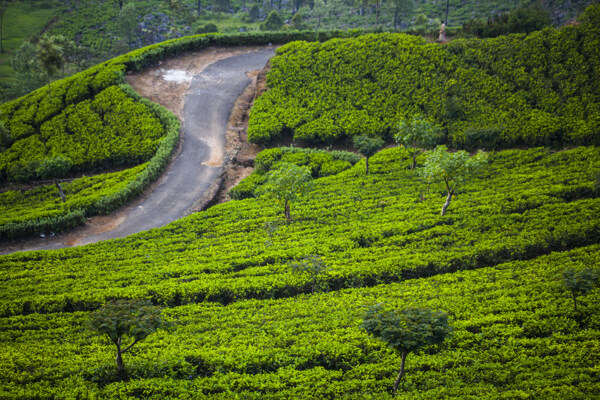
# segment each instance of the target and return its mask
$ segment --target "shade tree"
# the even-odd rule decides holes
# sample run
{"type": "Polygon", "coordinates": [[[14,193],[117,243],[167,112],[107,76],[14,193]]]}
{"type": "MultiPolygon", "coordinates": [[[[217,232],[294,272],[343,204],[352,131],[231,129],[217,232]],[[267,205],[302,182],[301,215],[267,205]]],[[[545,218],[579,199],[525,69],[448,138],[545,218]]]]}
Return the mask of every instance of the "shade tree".
{"type": "Polygon", "coordinates": [[[267,196],[273,198],[284,205],[284,215],[287,221],[291,221],[291,217],[290,204],[298,199],[298,198],[307,194],[312,190],[313,186],[311,171],[308,166],[300,166],[290,163],[282,163],[279,167],[270,171],[267,175],[267,181],[262,190],[267,196]]]}
{"type": "Polygon", "coordinates": [[[102,335],[106,335],[116,347],[116,361],[118,373],[121,378],[126,377],[126,372],[123,360],[123,354],[127,352],[135,345],[160,328],[168,326],[162,318],[160,307],[154,306],[147,300],[121,299],[109,300],[104,306],[90,314],[88,321],[88,328],[102,335]],[[129,344],[125,344],[125,339],[129,339],[129,344]]]}
{"type": "Polygon", "coordinates": [[[441,145],[434,150],[427,153],[424,165],[419,171],[421,177],[427,184],[436,183],[443,183],[447,196],[440,215],[444,216],[459,186],[482,169],[487,162],[487,154],[481,151],[471,158],[465,150],[453,152],[447,151],[447,146],[441,145]]]}
{"type": "Polygon", "coordinates": [[[362,135],[360,136],[356,136],[353,140],[353,144],[355,149],[359,152],[365,157],[366,167],[366,176],[369,172],[369,158],[377,153],[381,148],[384,144],[383,140],[379,138],[373,138],[366,136],[362,135]]]}
{"type": "Polygon", "coordinates": [[[411,119],[406,119],[400,122],[397,127],[397,132],[395,136],[395,141],[405,147],[411,156],[413,161],[411,169],[415,169],[417,165],[417,156],[421,154],[422,149],[432,149],[436,144],[441,136],[441,128],[431,122],[424,120],[422,116],[418,115],[414,115],[411,119]]]}
{"type": "Polygon", "coordinates": [[[429,346],[441,345],[447,337],[451,334],[452,330],[445,312],[419,308],[408,308],[400,310],[392,309],[387,309],[382,305],[377,305],[368,309],[363,319],[362,328],[372,335],[386,343],[391,348],[399,352],[401,357],[401,366],[393,387],[393,396],[395,396],[400,382],[404,374],[407,355],[412,352],[417,352],[422,349],[429,346]]]}
{"type": "Polygon", "coordinates": [[[39,165],[36,170],[37,175],[42,179],[47,179],[51,180],[57,188],[62,202],[66,202],[66,197],[62,188],[60,178],[64,177],[69,171],[73,165],[71,160],[61,156],[44,159],[39,165]]]}
{"type": "Polygon", "coordinates": [[[597,270],[589,269],[580,270],[568,269],[563,272],[563,287],[571,292],[574,305],[574,312],[577,313],[577,297],[586,294],[596,287],[597,287],[600,282],[600,275],[597,270]]]}

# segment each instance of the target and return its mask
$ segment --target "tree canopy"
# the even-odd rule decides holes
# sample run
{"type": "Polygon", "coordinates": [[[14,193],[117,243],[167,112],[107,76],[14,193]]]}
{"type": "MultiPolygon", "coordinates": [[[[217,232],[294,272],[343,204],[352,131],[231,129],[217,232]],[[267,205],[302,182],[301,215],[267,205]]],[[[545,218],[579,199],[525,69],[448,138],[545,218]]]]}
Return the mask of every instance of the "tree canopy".
{"type": "Polygon", "coordinates": [[[300,166],[290,163],[282,163],[279,167],[269,172],[267,176],[267,183],[264,187],[264,193],[268,196],[277,200],[284,204],[284,214],[287,221],[291,220],[290,203],[296,201],[300,196],[305,195],[312,190],[313,185],[311,171],[307,166],[300,166]]]}
{"type": "Polygon", "coordinates": [[[416,167],[417,163],[416,158],[421,153],[421,149],[431,149],[435,146],[441,135],[441,128],[438,126],[430,122],[425,120],[419,115],[415,115],[409,120],[405,120],[401,121],[397,128],[398,130],[395,139],[396,142],[405,146],[409,152],[413,159],[412,170],[416,167]]]}
{"type": "Polygon", "coordinates": [[[108,301],[103,307],[90,314],[88,321],[88,327],[94,331],[107,336],[116,347],[116,360],[118,371],[120,375],[125,375],[125,368],[123,362],[122,355],[129,350],[136,344],[141,341],[154,332],[165,325],[161,315],[161,308],[152,305],[148,300],[117,299],[108,301]],[[126,347],[123,341],[123,337],[130,337],[132,340],[126,347]]]}
{"type": "Polygon", "coordinates": [[[408,308],[401,310],[385,309],[381,304],[368,309],[365,315],[362,326],[368,333],[383,341],[389,346],[400,353],[402,358],[400,372],[394,384],[393,394],[395,396],[400,380],[403,376],[406,357],[409,353],[418,351],[427,346],[440,345],[450,334],[452,330],[446,312],[417,308],[408,308]]]}
{"type": "Polygon", "coordinates": [[[366,165],[366,173],[368,176],[369,170],[369,166],[368,162],[370,157],[377,153],[378,150],[384,145],[384,141],[379,138],[373,138],[366,136],[362,135],[354,138],[353,142],[355,149],[361,153],[365,157],[366,165]]]}
{"type": "Polygon", "coordinates": [[[447,193],[447,198],[442,208],[441,215],[445,215],[446,211],[449,206],[453,196],[456,192],[458,186],[480,170],[487,162],[487,154],[481,151],[471,158],[465,150],[453,152],[448,152],[446,146],[442,145],[427,153],[424,165],[419,171],[422,179],[429,183],[443,183],[447,193]]]}

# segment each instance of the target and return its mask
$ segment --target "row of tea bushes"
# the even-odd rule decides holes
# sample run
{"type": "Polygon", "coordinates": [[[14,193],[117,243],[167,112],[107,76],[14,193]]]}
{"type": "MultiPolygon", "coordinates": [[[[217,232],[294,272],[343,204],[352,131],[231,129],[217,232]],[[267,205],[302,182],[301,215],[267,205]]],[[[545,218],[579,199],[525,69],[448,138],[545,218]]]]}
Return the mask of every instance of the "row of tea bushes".
{"type": "Polygon", "coordinates": [[[403,398],[413,399],[466,398],[504,399],[508,398],[591,399],[600,391],[597,362],[600,352],[599,289],[579,298],[581,314],[574,314],[572,300],[561,284],[564,269],[580,270],[599,263],[600,247],[595,245],[561,253],[554,253],[527,261],[515,261],[473,271],[464,271],[390,284],[275,300],[244,300],[227,306],[206,303],[166,308],[163,313],[173,326],[150,336],[124,357],[130,380],[118,381],[114,364],[114,345],[103,337],[95,336],[85,328],[86,312],[38,314],[0,318],[0,342],[4,350],[0,355],[0,396],[13,399],[38,398],[157,398],[260,399],[300,398],[313,399],[368,398],[389,399],[401,358],[381,342],[368,336],[360,325],[366,309],[381,302],[396,308],[421,307],[448,312],[454,333],[442,347],[408,355],[405,377],[400,387],[403,398]]]}
{"type": "Polygon", "coordinates": [[[282,163],[291,163],[302,166],[306,165],[310,168],[313,178],[317,178],[334,175],[350,168],[362,158],[359,155],[344,151],[331,151],[316,149],[311,149],[292,147],[282,147],[280,148],[266,149],[259,153],[254,161],[255,171],[250,175],[242,180],[238,185],[231,189],[228,193],[232,199],[239,200],[247,198],[256,197],[256,191],[267,179],[266,175],[271,169],[275,169],[282,163]]]}
{"type": "Polygon", "coordinates": [[[255,143],[266,144],[284,135],[291,135],[296,141],[312,143],[335,143],[359,135],[378,136],[391,141],[400,122],[417,114],[425,115],[444,129],[446,142],[455,147],[496,149],[513,147],[583,145],[600,144],[600,88],[597,77],[600,73],[600,5],[588,7],[577,25],[545,30],[525,35],[510,35],[491,39],[455,40],[444,46],[426,43],[423,39],[401,34],[372,34],[354,38],[336,39],[323,43],[295,42],[279,48],[267,78],[269,90],[256,101],[249,123],[248,138],[255,143]]]}
{"type": "Polygon", "coordinates": [[[10,255],[0,259],[5,285],[0,303],[0,316],[95,309],[109,297],[144,297],[169,306],[207,301],[226,304],[243,299],[288,297],[313,291],[313,282],[310,276],[295,273],[289,265],[317,253],[329,269],[318,277],[319,285],[328,290],[373,285],[461,270],[480,268],[514,260],[525,260],[549,253],[597,243],[600,237],[600,200],[591,167],[600,163],[600,150],[594,147],[582,148],[552,153],[548,149],[512,150],[492,154],[486,171],[458,190],[446,217],[438,215],[444,199],[438,187],[427,188],[421,184],[405,150],[401,148],[386,149],[371,158],[372,174],[364,175],[364,160],[342,173],[316,180],[313,192],[291,205],[292,223],[282,221],[283,206],[264,198],[249,199],[222,204],[166,226],[119,240],[52,252],[36,252],[10,255]]]}

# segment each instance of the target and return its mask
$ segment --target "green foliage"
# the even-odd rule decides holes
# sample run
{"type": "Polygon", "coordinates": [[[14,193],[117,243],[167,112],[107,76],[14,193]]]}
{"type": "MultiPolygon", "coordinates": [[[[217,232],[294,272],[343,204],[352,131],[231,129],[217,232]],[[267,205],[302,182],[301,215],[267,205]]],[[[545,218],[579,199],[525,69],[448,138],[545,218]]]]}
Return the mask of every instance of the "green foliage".
{"type": "Polygon", "coordinates": [[[19,88],[19,92],[23,94],[27,93],[41,86],[42,81],[41,77],[42,67],[37,56],[38,54],[36,46],[27,41],[22,43],[14,55],[10,60],[10,64],[16,76],[17,80],[16,84],[19,88]]]}
{"type": "Polygon", "coordinates": [[[302,30],[306,30],[311,28],[306,24],[304,22],[303,18],[304,18],[301,12],[297,12],[291,19],[290,23],[290,27],[291,29],[302,30]]]}
{"type": "Polygon", "coordinates": [[[402,362],[399,375],[394,384],[393,394],[395,397],[400,380],[403,376],[406,357],[409,353],[418,351],[427,346],[441,345],[451,333],[452,329],[448,321],[448,317],[445,312],[416,308],[408,308],[400,310],[384,310],[382,306],[378,305],[367,310],[362,325],[367,332],[381,340],[401,354],[402,362]]]}
{"type": "Polygon", "coordinates": [[[64,47],[63,43],[67,40],[61,36],[53,36],[43,35],[40,39],[37,45],[37,56],[39,59],[40,65],[48,78],[48,83],[51,77],[65,64],[64,53],[64,47]]]}
{"type": "Polygon", "coordinates": [[[600,223],[595,216],[600,210],[600,200],[595,196],[589,166],[600,161],[600,151],[594,147],[551,153],[546,148],[490,154],[489,165],[482,174],[464,182],[452,216],[441,218],[438,213],[442,194],[434,190],[425,201],[416,201],[420,184],[418,175],[408,169],[410,158],[402,148],[385,149],[372,157],[370,175],[364,175],[361,163],[335,176],[315,180],[310,197],[301,197],[293,204],[295,224],[282,224],[270,239],[263,228],[265,222],[277,220],[282,210],[274,207],[270,199],[262,198],[228,202],[171,224],[166,228],[142,233],[126,239],[34,256],[23,253],[0,258],[6,275],[19,277],[6,282],[0,307],[0,315],[59,312],[71,309],[92,311],[108,297],[150,298],[155,304],[174,305],[201,302],[229,303],[247,298],[263,299],[295,296],[309,289],[308,279],[290,273],[289,262],[318,252],[331,270],[326,277],[329,290],[376,285],[523,260],[596,243],[600,223]],[[59,270],[54,259],[60,254],[59,270]],[[34,295],[43,290],[44,296],[34,295]],[[31,271],[23,275],[18,271],[31,271]]]}
{"type": "Polygon", "coordinates": [[[312,254],[302,258],[300,261],[295,261],[290,264],[293,273],[308,276],[310,281],[311,295],[320,290],[326,289],[326,280],[322,278],[329,269],[330,268],[326,265],[321,257],[317,255],[312,254]]]}
{"type": "Polygon", "coordinates": [[[291,221],[290,203],[294,202],[301,196],[307,195],[312,189],[312,177],[310,171],[307,167],[302,167],[295,164],[287,163],[282,163],[277,168],[270,171],[267,175],[267,182],[263,189],[263,193],[272,198],[284,204],[284,213],[286,220],[291,221]]]}
{"type": "Polygon", "coordinates": [[[0,122],[0,152],[4,151],[5,149],[11,145],[11,138],[10,131],[5,127],[4,123],[0,122]]]}
{"type": "Polygon", "coordinates": [[[125,186],[108,193],[102,188],[103,197],[97,195],[94,205],[88,203],[84,209],[67,209],[46,218],[37,207],[32,210],[41,217],[39,221],[25,220],[21,223],[12,221],[1,229],[0,236],[4,238],[50,231],[61,231],[85,220],[84,216],[110,212],[139,195],[162,171],[177,141],[179,133],[179,122],[171,113],[137,95],[129,86],[116,86],[122,83],[125,70],[135,71],[173,55],[214,45],[224,45],[282,43],[300,39],[325,40],[335,36],[349,36],[351,32],[274,32],[272,33],[217,35],[212,36],[202,35],[178,39],[136,50],[52,84],[52,96],[47,96],[48,88],[41,88],[26,96],[0,106],[0,120],[11,132],[11,146],[0,154],[0,181],[27,182],[38,178],[36,171],[41,160],[58,156],[70,158],[73,162],[73,173],[132,165],[148,161],[147,168],[125,186]]]}
{"type": "Polygon", "coordinates": [[[228,191],[230,198],[234,200],[240,200],[255,197],[257,187],[261,185],[266,182],[266,177],[262,174],[256,173],[252,173],[251,175],[244,179],[237,185],[228,191]]]}
{"type": "Polygon", "coordinates": [[[442,183],[446,189],[447,195],[446,202],[442,208],[441,215],[444,215],[458,187],[468,179],[482,170],[487,163],[488,157],[486,153],[479,151],[475,156],[471,157],[466,151],[462,150],[452,153],[448,152],[446,146],[442,145],[427,153],[425,162],[423,168],[419,170],[419,176],[429,184],[434,183],[442,183]]]}
{"type": "Polygon", "coordinates": [[[397,128],[397,132],[395,136],[395,142],[401,144],[407,148],[413,159],[412,170],[417,166],[417,156],[421,153],[421,149],[431,149],[436,145],[440,138],[441,134],[441,129],[437,126],[425,120],[419,115],[415,115],[409,120],[405,120],[401,121],[397,128]]]}
{"type": "Polygon", "coordinates": [[[72,166],[72,163],[70,159],[63,157],[59,156],[57,157],[44,159],[40,164],[36,171],[41,179],[50,179],[54,180],[65,176],[70,170],[72,166]]]}
{"type": "Polygon", "coordinates": [[[125,299],[118,299],[114,300],[110,300],[100,308],[89,315],[88,324],[90,329],[108,337],[116,347],[117,356],[116,357],[117,367],[120,374],[124,375],[125,371],[123,362],[122,355],[129,350],[136,344],[163,326],[163,322],[160,308],[153,305],[148,301],[125,299]],[[134,340],[125,346],[124,337],[129,337],[134,340]]]}
{"type": "Polygon", "coordinates": [[[416,308],[410,308],[399,310],[386,310],[380,305],[369,308],[365,315],[362,326],[368,333],[380,339],[392,348],[401,353],[407,353],[416,352],[427,346],[440,345],[449,335],[452,330],[448,322],[448,317],[445,312],[416,308]]]}
{"type": "Polygon", "coordinates": [[[468,21],[463,24],[463,31],[473,34],[479,37],[494,37],[511,33],[530,33],[550,26],[550,12],[539,3],[533,3],[528,5],[516,8],[507,12],[498,14],[490,18],[486,22],[478,20],[472,20],[468,21]]]}
{"type": "Polygon", "coordinates": [[[372,156],[382,147],[384,143],[382,139],[378,138],[371,138],[367,136],[362,135],[354,137],[353,142],[355,149],[359,151],[365,158],[366,168],[366,172],[367,176],[369,172],[369,168],[368,159],[372,156]]]}
{"type": "Polygon", "coordinates": [[[498,149],[515,147],[548,146],[556,148],[572,145],[595,145],[598,141],[600,90],[597,79],[600,42],[600,29],[595,6],[582,15],[580,25],[534,32],[526,36],[517,34],[490,39],[453,40],[446,46],[430,44],[419,38],[400,34],[372,34],[320,43],[290,43],[278,49],[267,78],[269,90],[257,99],[250,117],[248,135],[250,141],[264,145],[282,136],[292,136],[294,140],[316,143],[332,143],[338,140],[363,135],[388,139],[395,133],[398,123],[418,114],[425,115],[444,130],[447,143],[453,147],[467,149],[479,148],[498,149]]]}
{"type": "Polygon", "coordinates": [[[51,185],[42,185],[26,191],[10,190],[0,193],[0,206],[3,211],[0,221],[0,240],[14,239],[23,236],[46,234],[53,232],[61,232],[84,223],[87,216],[107,213],[123,205],[129,197],[126,195],[137,182],[138,177],[146,170],[147,164],[119,172],[97,175],[90,177],[83,177],[61,184],[67,198],[64,204],[57,200],[56,189],[51,185]]]}
{"type": "Polygon", "coordinates": [[[571,269],[563,271],[563,285],[567,290],[571,292],[574,304],[574,310],[577,314],[577,296],[584,295],[594,289],[600,282],[600,274],[595,269],[586,269],[578,271],[571,269]]]}
{"type": "MultiPolygon", "coordinates": [[[[0,393],[6,397],[57,397],[82,393],[108,399],[139,395],[143,391],[174,397],[192,397],[201,391],[206,398],[216,399],[241,393],[248,398],[354,398],[359,397],[390,398],[389,383],[398,373],[398,355],[381,341],[373,338],[360,328],[365,310],[374,304],[384,302],[391,308],[404,309],[418,304],[423,308],[446,311],[452,318],[453,334],[442,351],[411,354],[408,373],[403,386],[405,396],[427,399],[476,397],[498,399],[520,396],[585,399],[594,397],[600,387],[594,370],[600,351],[597,345],[599,331],[597,323],[583,332],[565,313],[570,306],[561,304],[556,282],[566,264],[575,269],[598,261],[599,247],[595,246],[469,271],[463,271],[399,283],[282,299],[244,300],[227,305],[204,303],[169,307],[163,311],[165,320],[176,322],[171,331],[159,331],[138,344],[126,357],[130,382],[115,382],[114,357],[108,355],[115,347],[102,338],[82,334],[88,312],[74,312],[24,315],[0,319],[0,342],[5,350],[0,355],[3,376],[13,384],[0,387],[0,393]]],[[[592,307],[600,299],[596,291],[585,297],[592,307]]],[[[47,253],[29,253],[29,257],[45,257],[47,253]]],[[[65,256],[65,252],[58,251],[53,257],[65,256]]]]}
{"type": "Polygon", "coordinates": [[[127,38],[127,47],[131,46],[133,36],[138,24],[137,19],[137,13],[136,6],[134,2],[129,2],[120,10],[117,21],[118,21],[118,25],[121,31],[127,38]]]}
{"type": "Polygon", "coordinates": [[[276,31],[281,29],[284,23],[279,14],[275,11],[271,11],[268,15],[266,20],[265,21],[265,22],[260,25],[260,30],[263,31],[276,31]]]}
{"type": "Polygon", "coordinates": [[[328,151],[320,149],[315,149],[292,147],[282,147],[263,150],[257,156],[254,161],[255,171],[228,192],[229,196],[233,199],[239,200],[256,196],[257,191],[261,191],[259,187],[266,182],[266,173],[272,169],[277,169],[282,162],[292,163],[298,165],[305,165],[309,167],[313,178],[317,178],[335,175],[350,168],[361,159],[357,154],[344,151],[328,151]]]}

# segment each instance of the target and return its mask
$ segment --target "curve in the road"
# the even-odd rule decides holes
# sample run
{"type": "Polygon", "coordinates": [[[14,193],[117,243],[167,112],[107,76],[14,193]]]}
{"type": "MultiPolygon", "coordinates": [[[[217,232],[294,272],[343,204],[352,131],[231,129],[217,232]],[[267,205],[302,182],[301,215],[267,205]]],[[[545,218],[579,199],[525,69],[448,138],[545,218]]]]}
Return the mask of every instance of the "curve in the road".
{"type": "MultiPolygon", "coordinates": [[[[227,122],[235,101],[250,82],[246,72],[262,69],[275,52],[272,48],[257,51],[227,58],[210,65],[201,73],[194,77],[185,98],[183,114],[183,144],[181,152],[171,164],[152,193],[134,207],[125,211],[125,217],[120,219],[122,222],[109,231],[80,238],[74,245],[94,243],[99,241],[123,237],[139,232],[163,226],[186,215],[220,175],[222,170],[227,122]]],[[[63,243],[54,243],[34,249],[50,249],[68,247],[63,243]]]]}

